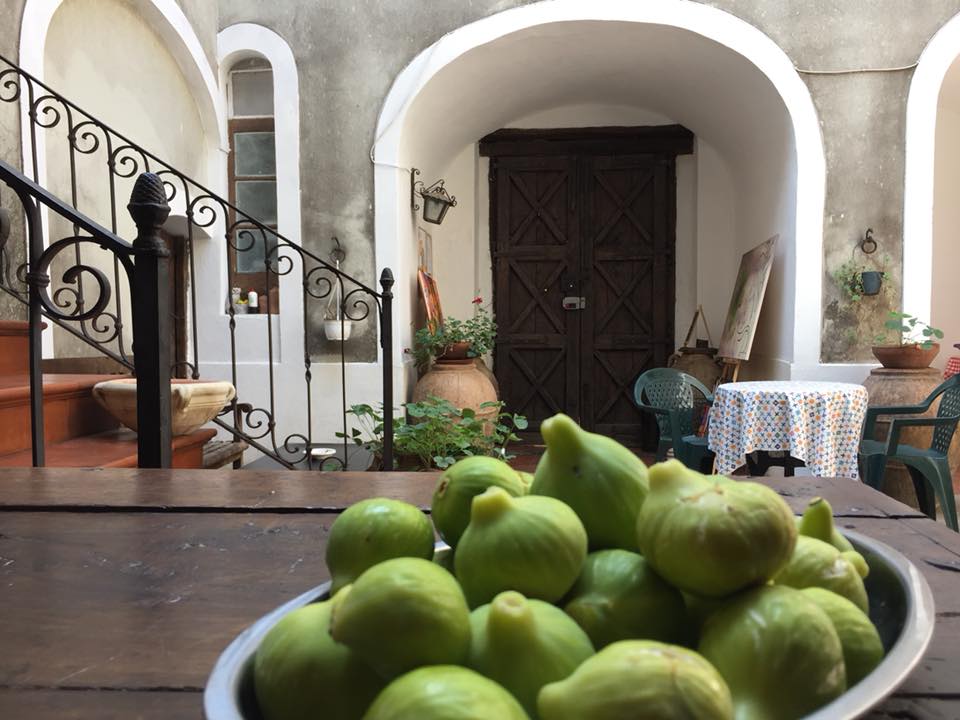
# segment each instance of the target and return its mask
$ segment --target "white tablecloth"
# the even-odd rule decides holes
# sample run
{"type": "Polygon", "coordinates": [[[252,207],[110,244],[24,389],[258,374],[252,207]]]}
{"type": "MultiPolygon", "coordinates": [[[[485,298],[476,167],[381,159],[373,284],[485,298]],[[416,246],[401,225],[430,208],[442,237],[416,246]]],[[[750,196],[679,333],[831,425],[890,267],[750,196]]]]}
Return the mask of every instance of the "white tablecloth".
{"type": "Polygon", "coordinates": [[[857,452],[868,401],[867,391],[862,385],[827,382],[766,381],[721,384],[715,392],[715,401],[710,413],[708,445],[716,455],[716,473],[727,474],[745,463],[745,455],[757,450],[783,451],[800,460],[817,476],[857,478],[857,452]]]}

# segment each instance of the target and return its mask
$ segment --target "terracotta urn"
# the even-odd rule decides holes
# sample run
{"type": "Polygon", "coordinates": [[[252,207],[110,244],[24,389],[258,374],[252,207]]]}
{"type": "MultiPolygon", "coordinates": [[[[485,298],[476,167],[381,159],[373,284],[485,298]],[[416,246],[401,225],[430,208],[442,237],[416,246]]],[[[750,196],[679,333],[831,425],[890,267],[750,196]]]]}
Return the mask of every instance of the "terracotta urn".
{"type": "MultiPolygon", "coordinates": [[[[175,436],[189,434],[213,419],[236,395],[235,387],[230,382],[180,379],[171,379],[171,434],[175,436]]],[[[92,389],[93,396],[104,409],[125,426],[132,430],[137,431],[136,378],[122,378],[98,383],[92,389]]]]}
{"type": "MultiPolygon", "coordinates": [[[[868,390],[870,406],[914,405],[922,401],[942,380],[940,372],[934,368],[907,369],[875,368],[863,384],[868,390]]],[[[919,508],[910,474],[902,463],[889,461],[885,470],[883,492],[915,508],[919,508]]],[[[900,442],[920,448],[930,447],[932,430],[928,427],[912,427],[903,429],[900,442]]],[[[955,477],[960,466],[960,433],[956,433],[953,438],[948,455],[951,470],[955,477]]],[[[874,440],[885,440],[889,431],[889,418],[882,416],[876,423],[874,440]]],[[[925,415],[934,416],[939,404],[934,403],[932,408],[925,415]]]]}
{"type": "Polygon", "coordinates": [[[497,401],[497,393],[489,378],[478,369],[472,357],[455,361],[438,361],[417,383],[413,392],[413,402],[422,402],[432,396],[446,400],[456,407],[462,409],[470,408],[476,412],[478,417],[492,419],[496,413],[496,408],[481,408],[481,403],[497,401]]]}
{"type": "Polygon", "coordinates": [[[931,343],[929,347],[924,348],[921,344],[882,346],[872,346],[872,352],[883,367],[894,369],[917,369],[928,368],[941,349],[939,343],[931,343]]]}

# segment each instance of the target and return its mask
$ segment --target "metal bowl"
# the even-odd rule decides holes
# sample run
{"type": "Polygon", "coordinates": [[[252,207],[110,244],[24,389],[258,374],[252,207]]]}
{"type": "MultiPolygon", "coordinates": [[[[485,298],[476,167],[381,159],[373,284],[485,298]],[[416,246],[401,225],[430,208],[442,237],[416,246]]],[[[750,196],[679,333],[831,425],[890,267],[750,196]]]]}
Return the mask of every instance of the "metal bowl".
{"type": "MultiPolygon", "coordinates": [[[[900,685],[921,659],[930,641],[934,626],[934,602],[929,586],[915,566],[900,553],[881,542],[854,532],[844,532],[855,547],[866,558],[871,571],[865,582],[870,604],[869,613],[880,634],[886,653],[884,660],[872,673],[833,702],[808,716],[803,720],[853,720],[877,705],[900,685]]],[[[207,720],[263,720],[255,701],[252,679],[253,656],[262,639],[278,620],[287,612],[327,597],[330,583],[324,583],[270,612],[241,633],[220,656],[208,680],[204,694],[204,712],[207,720]]]]}

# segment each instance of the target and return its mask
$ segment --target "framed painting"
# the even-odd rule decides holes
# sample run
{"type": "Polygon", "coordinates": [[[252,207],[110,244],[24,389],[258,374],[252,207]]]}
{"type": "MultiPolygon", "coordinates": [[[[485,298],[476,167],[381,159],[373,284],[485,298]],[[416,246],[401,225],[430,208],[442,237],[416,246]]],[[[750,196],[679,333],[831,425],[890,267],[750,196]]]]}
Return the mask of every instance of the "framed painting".
{"type": "Polygon", "coordinates": [[[776,242],[779,236],[775,235],[743,255],[741,260],[720,343],[718,357],[744,361],[749,359],[756,329],[773,261],[776,242]]]}
{"type": "Polygon", "coordinates": [[[418,226],[417,230],[418,236],[418,252],[419,268],[432,276],[433,272],[433,258],[432,235],[422,228],[418,226]]]}
{"type": "Polygon", "coordinates": [[[429,273],[422,269],[418,270],[418,279],[420,294],[423,301],[426,313],[426,322],[427,326],[431,332],[436,332],[437,329],[443,326],[443,316],[440,301],[439,292],[435,280],[429,273]]]}

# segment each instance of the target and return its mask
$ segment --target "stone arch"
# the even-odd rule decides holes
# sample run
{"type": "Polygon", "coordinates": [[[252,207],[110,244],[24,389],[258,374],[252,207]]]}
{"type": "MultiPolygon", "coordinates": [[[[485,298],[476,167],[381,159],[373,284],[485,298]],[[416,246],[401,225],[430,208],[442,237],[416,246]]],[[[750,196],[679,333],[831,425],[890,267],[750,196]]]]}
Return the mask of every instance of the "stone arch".
{"type": "MultiPolygon", "coordinates": [[[[817,372],[820,365],[821,305],[823,254],[823,214],[825,187],[825,159],[818,118],[808,90],[785,52],[761,31],[730,14],[702,4],[675,0],[663,0],[657,3],[626,3],[602,0],[587,5],[571,0],[555,0],[511,9],[456,29],[419,54],[397,77],[381,109],[372,156],[375,167],[376,252],[378,265],[394,267],[403,294],[414,269],[407,249],[413,245],[413,226],[409,213],[409,166],[416,161],[403,155],[407,119],[420,94],[440,74],[451,69],[472,51],[532,28],[554,26],[564,23],[633,23],[687,31],[719,45],[746,60],[763,75],[780,96],[789,116],[795,141],[795,196],[793,288],[791,315],[793,330],[788,375],[801,378],[817,372]]],[[[410,320],[403,307],[397,314],[395,336],[402,347],[410,320]]]]}

